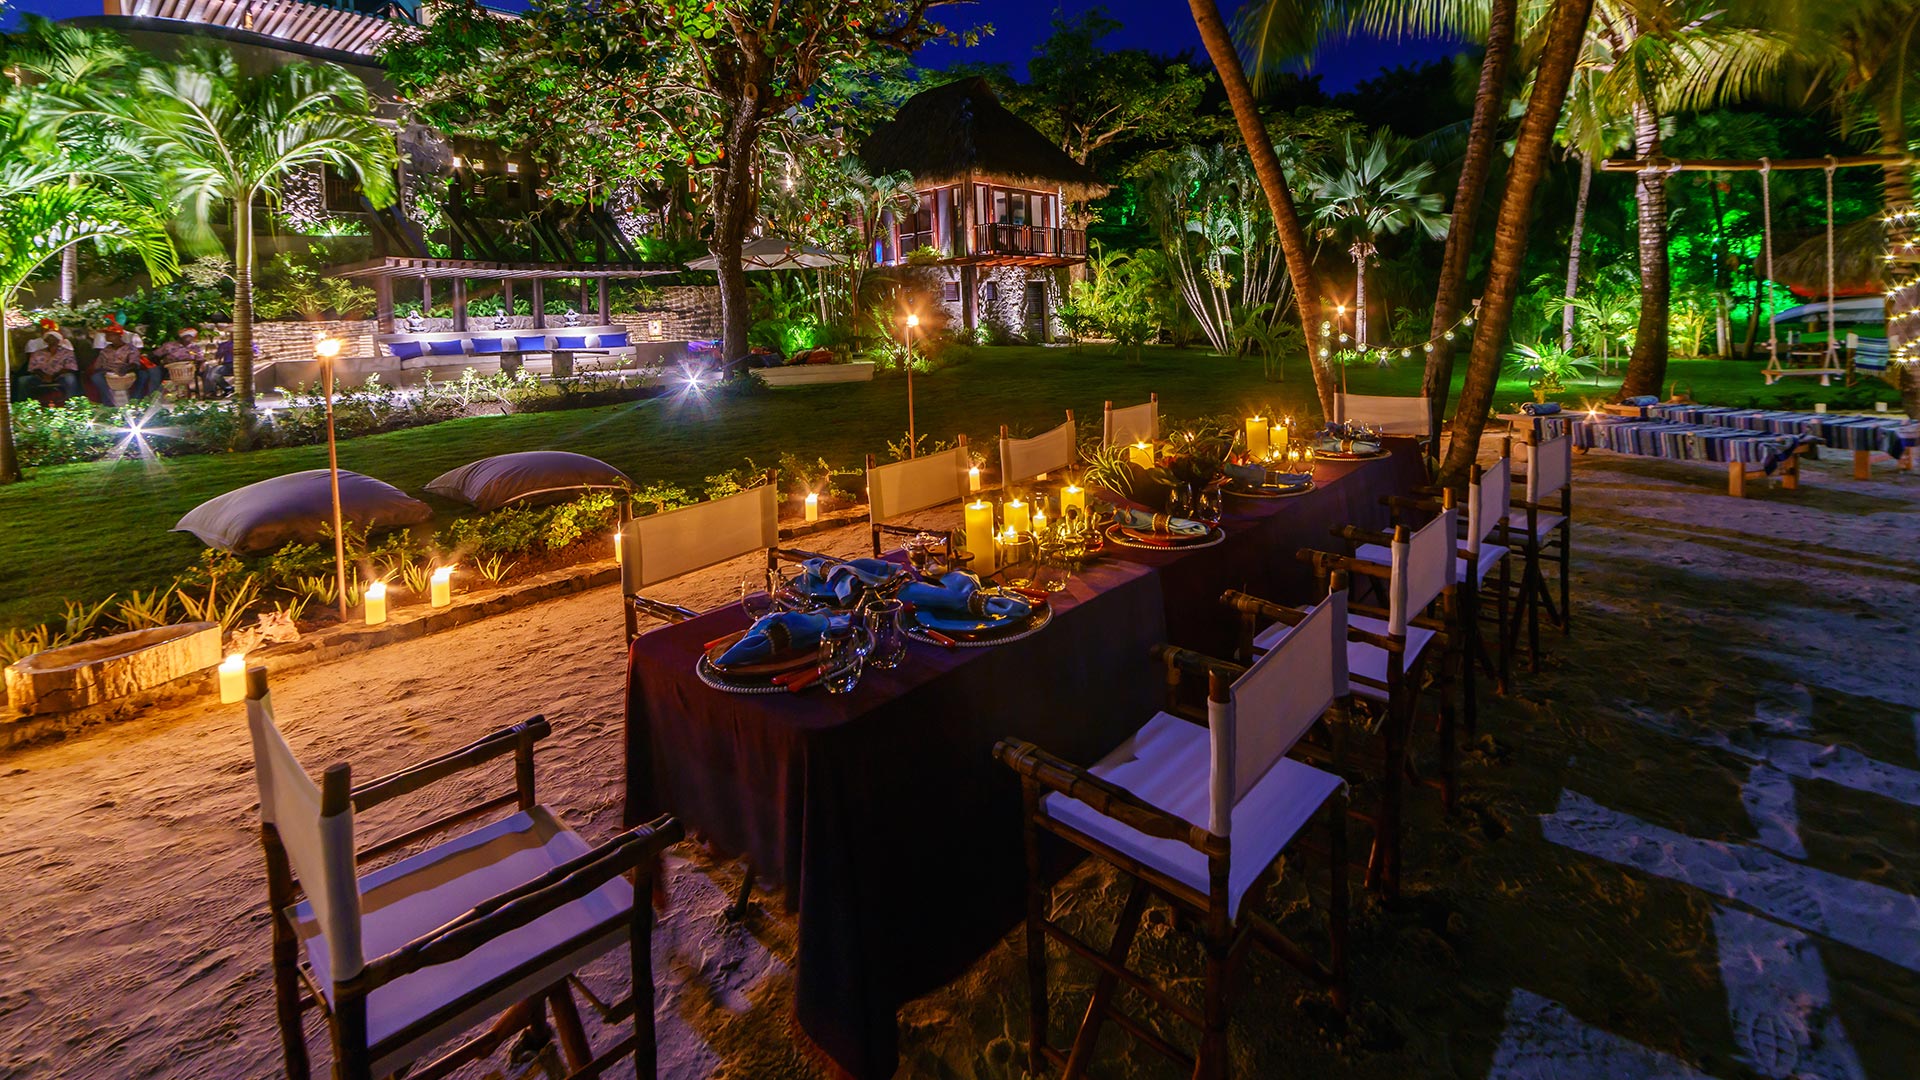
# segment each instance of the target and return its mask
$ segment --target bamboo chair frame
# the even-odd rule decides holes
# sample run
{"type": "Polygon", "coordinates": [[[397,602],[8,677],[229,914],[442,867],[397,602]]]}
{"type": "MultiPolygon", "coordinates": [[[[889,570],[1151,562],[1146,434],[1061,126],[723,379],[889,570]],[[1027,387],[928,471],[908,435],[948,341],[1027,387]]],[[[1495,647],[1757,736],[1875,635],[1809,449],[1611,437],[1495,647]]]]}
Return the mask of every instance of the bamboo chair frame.
{"type": "MultiPolygon", "coordinates": [[[[1540,447],[1537,442],[1529,442],[1528,474],[1512,476],[1521,493],[1512,500],[1511,510],[1525,512],[1525,530],[1508,529],[1511,549],[1523,559],[1521,580],[1516,590],[1517,614],[1524,614],[1530,673],[1540,672],[1540,623],[1543,612],[1548,622],[1566,636],[1571,634],[1570,584],[1571,548],[1571,528],[1573,517],[1572,478],[1570,464],[1564,484],[1559,488],[1557,504],[1549,499],[1556,493],[1548,492],[1544,500],[1528,494],[1540,447]],[[1542,538],[1538,524],[1542,513],[1558,514],[1561,520],[1542,538]],[[1543,570],[1549,562],[1556,566],[1557,602],[1543,570]]],[[[1517,647],[1522,620],[1516,617],[1508,629],[1503,651],[1510,652],[1517,647]]],[[[1511,457],[1511,440],[1503,443],[1503,455],[1511,457]]]]}
{"type": "MultiPolygon", "coordinates": [[[[451,922],[381,956],[370,958],[357,974],[335,981],[332,1003],[304,960],[291,912],[304,895],[276,826],[267,820],[260,827],[267,870],[275,1004],[287,1074],[293,1080],[307,1080],[311,1075],[302,1018],[309,1004],[323,1012],[330,1035],[337,1079],[372,1080],[372,1065],[390,1048],[402,1048],[490,995],[622,928],[628,940],[632,989],[627,997],[605,1009],[609,1023],[632,1017],[633,1031],[597,1056],[592,1052],[569,987],[572,975],[506,1011],[484,1031],[419,1068],[401,1067],[408,1080],[439,1080],[490,1054],[516,1032],[525,1029],[543,1044],[557,1032],[571,1080],[597,1078],[623,1057],[633,1056],[637,1076],[657,1074],[651,954],[651,878],[661,853],[684,836],[682,825],[663,814],[518,887],[495,896],[451,922]],[[532,923],[624,874],[633,881],[635,901],[627,914],[601,922],[435,1010],[375,1044],[369,1044],[367,1006],[371,993],[413,972],[460,958],[502,935],[532,923]],[[551,1029],[543,1012],[550,1006],[554,1020],[551,1029]]],[[[515,764],[514,790],[469,805],[353,854],[356,866],[501,809],[531,810],[536,804],[533,745],[552,730],[544,717],[537,716],[445,754],[355,787],[348,763],[331,765],[322,775],[320,812],[323,818],[364,811],[511,754],[515,764]]],[[[256,666],[246,672],[248,701],[262,701],[267,693],[267,670],[256,666]]]]}
{"type": "MultiPolygon", "coordinates": [[[[1229,840],[1158,807],[1024,740],[1009,737],[996,744],[994,755],[1021,778],[1028,883],[1026,937],[1030,1036],[1028,1069],[1031,1077],[1045,1076],[1049,1065],[1060,1067],[1066,1080],[1085,1077],[1101,1028],[1109,1020],[1143,1044],[1205,1079],[1226,1077],[1230,984],[1249,946],[1258,944],[1327,989],[1342,1015],[1348,1010],[1347,943],[1346,794],[1338,788],[1314,815],[1326,817],[1329,871],[1327,959],[1321,960],[1254,911],[1278,877],[1278,856],[1244,893],[1237,920],[1228,918],[1229,840]],[[1046,880],[1041,841],[1044,830],[1127,872],[1133,881],[1109,945],[1104,950],[1085,942],[1046,915],[1052,888],[1046,880]],[[1196,1010],[1124,965],[1150,896],[1156,893],[1199,923],[1206,956],[1202,1009],[1196,1010]],[[1203,893],[1044,813],[1041,799],[1053,792],[1084,802],[1098,812],[1150,837],[1180,841],[1207,858],[1208,888],[1203,893]],[[1050,938],[1099,970],[1091,1000],[1070,1047],[1066,1051],[1049,1044],[1046,942],[1050,938]],[[1122,983],[1201,1032],[1198,1055],[1188,1055],[1115,1006],[1113,998],[1122,983]]],[[[1244,667],[1163,644],[1152,655],[1167,671],[1170,700],[1176,696],[1182,670],[1206,677],[1209,701],[1223,705],[1231,701],[1231,684],[1244,667]]],[[[1304,829],[1282,851],[1301,846],[1304,829]]]]}
{"type": "MultiPolygon", "coordinates": [[[[623,617],[628,648],[644,633],[640,627],[641,615],[669,623],[683,622],[697,616],[700,612],[645,596],[638,590],[681,575],[675,575],[649,583],[632,581],[627,562],[634,554],[623,549],[621,564],[623,617]]],[[[623,544],[627,543],[628,526],[635,520],[630,500],[621,504],[617,528],[623,544]]],[[[691,568],[684,572],[691,573],[752,552],[752,548],[727,553],[699,567],[691,568]]],[[[767,470],[763,475],[765,485],[770,491],[776,479],[775,470],[767,470]]],[[[772,536],[777,540],[777,524],[772,536]]],[[[757,486],[749,491],[759,491],[761,487],[757,486]]],[[[769,569],[774,565],[770,557],[769,569]]]]}

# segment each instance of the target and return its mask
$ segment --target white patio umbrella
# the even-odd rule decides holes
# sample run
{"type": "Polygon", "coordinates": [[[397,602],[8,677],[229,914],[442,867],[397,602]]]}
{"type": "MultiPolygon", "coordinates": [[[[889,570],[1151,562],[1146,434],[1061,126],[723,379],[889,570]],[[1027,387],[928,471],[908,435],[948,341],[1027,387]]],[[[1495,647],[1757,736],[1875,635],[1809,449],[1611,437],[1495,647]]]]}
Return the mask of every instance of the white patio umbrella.
{"type": "MultiPolygon", "coordinates": [[[[821,248],[777,236],[761,236],[747,240],[743,246],[742,263],[745,270],[783,270],[816,269],[840,265],[846,261],[843,257],[821,248]]],[[[690,270],[718,270],[717,258],[710,255],[686,264],[690,270]]]]}

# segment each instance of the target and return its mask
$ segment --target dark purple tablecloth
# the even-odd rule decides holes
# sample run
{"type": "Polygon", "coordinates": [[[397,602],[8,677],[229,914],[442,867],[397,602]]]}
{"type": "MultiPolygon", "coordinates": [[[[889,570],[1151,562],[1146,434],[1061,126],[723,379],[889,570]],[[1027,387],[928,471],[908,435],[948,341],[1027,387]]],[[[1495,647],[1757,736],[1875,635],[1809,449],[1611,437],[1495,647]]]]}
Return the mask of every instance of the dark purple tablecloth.
{"type": "Polygon", "coordinates": [[[668,809],[723,850],[747,854],[758,876],[780,882],[799,914],[796,1008],[802,1029],[856,1077],[890,1077],[896,1066],[896,1013],[901,1004],[954,978],[1020,920],[1024,870],[1017,780],[990,757],[996,740],[1015,734],[1074,760],[1095,761],[1152,715],[1159,697],[1147,650],[1166,639],[1159,586],[1145,566],[1116,562],[1090,567],[1056,597],[1053,623],[1031,638],[996,648],[943,649],[915,643],[902,668],[868,674],[852,694],[733,695],[706,688],[693,672],[701,646],[747,624],[737,605],[643,636],[630,658],[627,735],[629,820],[641,820],[668,809]]]}
{"type": "Polygon", "coordinates": [[[732,695],[707,688],[693,672],[703,644],[746,626],[737,604],[640,637],[630,654],[626,742],[629,822],[669,810],[723,851],[748,855],[757,876],[781,883],[800,917],[795,1009],[802,1029],[849,1073],[859,1077],[890,1077],[896,1066],[896,1012],[903,1003],[954,978],[1021,919],[1024,867],[1017,782],[990,758],[996,740],[1016,734],[1072,761],[1094,762],[1130,734],[1159,707],[1161,686],[1146,656],[1153,643],[1170,641],[1227,656],[1235,630],[1217,598],[1230,587],[1289,603],[1312,600],[1312,573],[1293,556],[1298,547],[1333,547],[1328,529],[1349,523],[1378,528],[1387,518],[1379,496],[1408,490],[1425,476],[1410,440],[1395,440],[1393,456],[1366,462],[1323,462],[1316,467],[1317,490],[1292,500],[1227,500],[1223,543],[1189,553],[1121,549],[1076,577],[1056,599],[1054,623],[1029,639],[996,648],[947,650],[915,644],[901,669],[869,673],[851,695],[732,695]]]}

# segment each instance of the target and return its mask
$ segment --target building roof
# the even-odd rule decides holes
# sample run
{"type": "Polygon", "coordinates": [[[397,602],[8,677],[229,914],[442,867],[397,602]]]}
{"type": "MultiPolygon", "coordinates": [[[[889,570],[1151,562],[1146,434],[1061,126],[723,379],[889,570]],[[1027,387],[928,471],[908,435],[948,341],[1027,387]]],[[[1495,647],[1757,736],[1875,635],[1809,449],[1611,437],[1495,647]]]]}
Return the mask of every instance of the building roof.
{"type": "Polygon", "coordinates": [[[970,175],[975,181],[1046,190],[1058,188],[1069,198],[1083,199],[1101,196],[1107,188],[1091,170],[1075,161],[1032,126],[1006,109],[983,78],[957,80],[922,92],[904,102],[893,119],[879,126],[861,147],[861,156],[869,169],[877,173],[909,172],[922,187],[964,182],[970,175]]]}
{"type": "Polygon", "coordinates": [[[186,23],[195,32],[222,32],[255,35],[267,42],[291,44],[318,52],[337,53],[366,60],[371,58],[397,29],[405,25],[387,17],[389,11],[398,11],[404,18],[411,8],[369,0],[338,0],[334,3],[299,0],[106,0],[104,16],[137,26],[168,22],[186,23]]]}
{"type": "MultiPolygon", "coordinates": [[[[1836,296],[1879,296],[1885,288],[1886,242],[1880,217],[1876,214],[1834,229],[1834,292],[1836,296]]],[[[1776,247],[1772,277],[1775,282],[1787,286],[1796,297],[1823,298],[1827,295],[1827,238],[1823,228],[1803,243],[1783,253],[1776,247]]]]}

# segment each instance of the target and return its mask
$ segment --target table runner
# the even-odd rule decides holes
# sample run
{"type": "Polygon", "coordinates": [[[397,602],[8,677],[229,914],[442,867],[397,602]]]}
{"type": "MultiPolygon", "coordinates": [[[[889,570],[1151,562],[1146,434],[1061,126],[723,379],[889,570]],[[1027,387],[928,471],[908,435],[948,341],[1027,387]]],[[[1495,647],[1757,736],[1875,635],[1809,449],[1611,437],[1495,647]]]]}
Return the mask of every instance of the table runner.
{"type": "Polygon", "coordinates": [[[1313,599],[1312,571],[1294,557],[1300,547],[1338,548],[1328,529],[1347,523],[1378,527],[1388,518],[1380,496],[1407,491],[1426,475],[1414,440],[1390,439],[1391,455],[1367,462],[1318,462],[1314,493],[1280,501],[1228,500],[1224,543],[1192,553],[1117,549],[1076,576],[1057,598],[1054,624],[1030,638],[1001,648],[946,650],[915,644],[901,669],[869,673],[851,695],[728,695],[702,685],[693,670],[702,645],[748,624],[738,604],[642,636],[630,653],[626,737],[629,822],[669,810],[721,851],[747,855],[757,876],[780,883],[800,918],[795,997],[799,1026],[844,1069],[856,1077],[890,1077],[897,1066],[896,1012],[901,1005],[957,976],[1021,920],[1025,877],[1018,783],[990,757],[996,740],[1015,734],[1077,763],[1095,762],[1145,722],[1161,704],[1161,679],[1146,657],[1153,643],[1170,641],[1227,655],[1235,624],[1217,601],[1228,587],[1295,604],[1313,599]]]}

